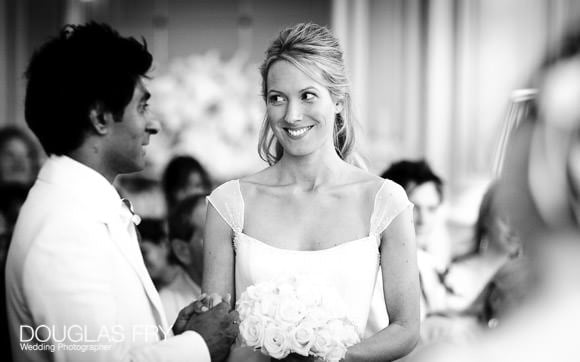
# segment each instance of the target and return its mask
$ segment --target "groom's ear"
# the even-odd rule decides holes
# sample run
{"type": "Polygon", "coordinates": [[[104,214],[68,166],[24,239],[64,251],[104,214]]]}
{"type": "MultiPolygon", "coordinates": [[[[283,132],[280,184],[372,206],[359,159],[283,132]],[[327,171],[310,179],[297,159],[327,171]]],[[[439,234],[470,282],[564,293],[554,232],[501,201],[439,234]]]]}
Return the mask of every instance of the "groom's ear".
{"type": "Polygon", "coordinates": [[[114,122],[114,118],[112,112],[106,111],[104,107],[100,102],[97,102],[90,107],[88,117],[90,121],[92,128],[97,134],[101,135],[105,135],[109,133],[110,125],[114,122]]]}

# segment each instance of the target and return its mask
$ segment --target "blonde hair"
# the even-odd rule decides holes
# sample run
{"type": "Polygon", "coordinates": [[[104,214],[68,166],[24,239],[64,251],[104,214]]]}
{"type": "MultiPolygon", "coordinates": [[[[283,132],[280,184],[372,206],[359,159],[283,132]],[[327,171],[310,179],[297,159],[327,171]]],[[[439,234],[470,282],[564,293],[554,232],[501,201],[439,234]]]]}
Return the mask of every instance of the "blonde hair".
{"type": "MultiPolygon", "coordinates": [[[[262,79],[262,95],[266,102],[267,84],[267,78],[270,67],[277,61],[284,60],[292,64],[309,76],[325,86],[334,98],[343,103],[342,111],[336,115],[333,134],[335,151],[343,160],[347,160],[353,151],[355,138],[354,119],[352,115],[349,82],[347,77],[343,59],[343,53],[337,40],[326,27],[311,23],[300,23],[282,31],[266,51],[266,57],[260,68],[262,79]]],[[[277,163],[283,155],[283,148],[276,139],[265,116],[259,136],[258,150],[260,157],[270,165],[277,163]]]]}

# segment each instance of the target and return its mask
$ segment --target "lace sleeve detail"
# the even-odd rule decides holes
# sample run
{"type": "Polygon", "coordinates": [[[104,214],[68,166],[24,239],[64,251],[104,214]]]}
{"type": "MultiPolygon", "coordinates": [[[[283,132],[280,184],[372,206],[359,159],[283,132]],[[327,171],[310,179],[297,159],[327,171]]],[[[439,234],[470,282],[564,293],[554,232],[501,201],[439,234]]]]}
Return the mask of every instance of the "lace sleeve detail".
{"type": "Polygon", "coordinates": [[[217,187],[207,198],[208,202],[214,207],[222,218],[231,228],[236,233],[242,232],[244,220],[244,205],[240,190],[239,181],[237,180],[231,180],[217,187]]]}
{"type": "Polygon", "coordinates": [[[396,183],[390,180],[385,180],[380,189],[377,193],[374,202],[374,210],[371,219],[371,234],[378,236],[385,230],[396,217],[409,207],[413,207],[413,205],[408,199],[406,193],[402,187],[396,183]]]}

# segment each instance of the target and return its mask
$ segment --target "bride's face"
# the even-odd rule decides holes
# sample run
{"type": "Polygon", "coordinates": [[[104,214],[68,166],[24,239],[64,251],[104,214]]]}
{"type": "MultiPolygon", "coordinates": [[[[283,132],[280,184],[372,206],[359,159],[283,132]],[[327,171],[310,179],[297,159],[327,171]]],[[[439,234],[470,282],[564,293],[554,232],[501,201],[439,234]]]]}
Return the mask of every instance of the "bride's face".
{"type": "Polygon", "coordinates": [[[284,154],[298,157],[305,156],[322,149],[329,149],[334,150],[333,131],[336,114],[342,110],[342,103],[335,101],[326,87],[316,81],[289,62],[281,60],[271,65],[267,78],[267,92],[266,97],[268,121],[273,133],[284,150],[284,154]]]}

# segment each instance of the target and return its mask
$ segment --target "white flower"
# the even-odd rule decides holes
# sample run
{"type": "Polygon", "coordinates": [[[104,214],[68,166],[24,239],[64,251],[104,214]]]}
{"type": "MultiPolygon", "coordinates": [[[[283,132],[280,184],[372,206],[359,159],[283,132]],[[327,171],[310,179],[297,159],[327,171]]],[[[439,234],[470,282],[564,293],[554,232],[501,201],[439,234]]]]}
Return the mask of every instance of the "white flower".
{"type": "Polygon", "coordinates": [[[275,318],[277,313],[279,301],[274,295],[264,295],[258,302],[258,309],[259,313],[265,317],[273,319],[275,318]]]}
{"type": "Polygon", "coordinates": [[[291,331],[290,336],[290,346],[293,352],[304,356],[308,356],[315,339],[315,331],[312,325],[305,323],[301,323],[291,331]]]}
{"type": "Polygon", "coordinates": [[[270,356],[277,359],[281,359],[286,357],[290,353],[289,342],[287,331],[273,323],[269,323],[266,327],[264,331],[264,338],[263,343],[264,351],[270,356]]]}
{"type": "Polygon", "coordinates": [[[311,350],[318,356],[324,358],[330,349],[332,345],[332,337],[329,332],[327,328],[320,328],[316,330],[316,334],[311,350]]]}
{"type": "Polygon", "coordinates": [[[360,338],[358,333],[354,324],[349,321],[345,319],[333,319],[328,322],[327,327],[330,334],[338,341],[348,347],[360,342],[360,338]]]}
{"type": "Polygon", "coordinates": [[[347,348],[342,344],[340,343],[333,343],[328,350],[324,357],[324,360],[330,362],[338,362],[342,359],[343,359],[346,353],[347,348]]]}
{"type": "Polygon", "coordinates": [[[283,297],[282,295],[280,299],[281,299],[277,309],[277,317],[280,321],[288,323],[292,325],[297,325],[304,317],[305,308],[301,301],[294,296],[289,296],[283,297]]]}
{"type": "Polygon", "coordinates": [[[277,359],[285,358],[290,352],[305,356],[313,355],[326,361],[338,361],[343,358],[348,347],[359,342],[360,337],[356,327],[347,317],[344,305],[337,294],[326,290],[322,287],[311,284],[308,280],[292,277],[270,282],[260,283],[249,287],[242,294],[236,305],[241,320],[240,335],[244,344],[260,350],[264,354],[277,359]]]}
{"type": "Polygon", "coordinates": [[[253,300],[259,300],[265,296],[273,294],[273,293],[276,288],[275,283],[265,282],[259,284],[250,286],[246,289],[245,293],[247,293],[247,297],[253,300]]]}
{"type": "Polygon", "coordinates": [[[242,298],[236,302],[236,309],[239,315],[240,320],[243,320],[249,317],[250,317],[253,312],[253,308],[255,304],[255,301],[254,301],[249,298],[242,298]]]}
{"type": "Polygon", "coordinates": [[[241,321],[239,328],[239,332],[245,344],[251,347],[257,348],[261,347],[263,342],[264,336],[265,323],[263,319],[253,315],[250,315],[241,321]]]}

